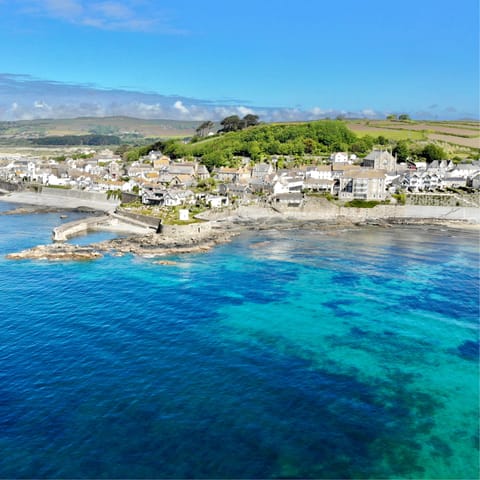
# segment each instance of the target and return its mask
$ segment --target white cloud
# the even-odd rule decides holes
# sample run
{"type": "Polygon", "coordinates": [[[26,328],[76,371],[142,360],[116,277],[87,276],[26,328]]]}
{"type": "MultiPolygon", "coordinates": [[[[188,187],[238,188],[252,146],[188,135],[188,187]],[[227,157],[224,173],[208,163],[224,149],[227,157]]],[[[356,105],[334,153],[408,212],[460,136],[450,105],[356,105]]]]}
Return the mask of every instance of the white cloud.
{"type": "Polygon", "coordinates": [[[44,11],[49,14],[54,16],[71,20],[82,16],[84,9],[81,2],[78,0],[44,0],[43,5],[44,11]]]}
{"type": "Polygon", "coordinates": [[[136,0],[113,0],[100,2],[93,0],[18,0],[21,7],[21,13],[33,16],[47,17],[77,25],[106,30],[119,31],[134,31],[153,32],[163,34],[183,34],[187,32],[171,25],[166,15],[153,0],[144,0],[140,2],[136,0]]]}
{"type": "Polygon", "coordinates": [[[255,114],[254,110],[250,108],[242,106],[238,107],[237,107],[239,115],[242,116],[242,117],[250,114],[253,115],[255,114]]]}
{"type": "Polygon", "coordinates": [[[326,112],[319,107],[315,107],[310,110],[310,112],[315,116],[320,116],[325,114],[326,112]]]}
{"type": "Polygon", "coordinates": [[[186,115],[190,113],[188,109],[183,105],[182,101],[179,100],[174,103],[173,108],[177,110],[181,113],[186,115]]]}
{"type": "Polygon", "coordinates": [[[42,101],[34,101],[33,106],[34,104],[34,108],[38,109],[51,110],[51,108],[49,105],[42,101]]]}
{"type": "MultiPolygon", "coordinates": [[[[131,91],[127,90],[98,88],[90,85],[70,84],[41,80],[25,75],[0,74],[0,120],[15,120],[45,118],[71,118],[85,116],[108,116],[123,115],[146,119],[209,120],[217,121],[231,115],[244,116],[248,114],[258,115],[262,121],[292,121],[311,120],[328,117],[335,118],[339,115],[350,117],[385,118],[387,112],[377,111],[371,108],[355,111],[321,108],[317,106],[309,109],[289,108],[254,107],[242,104],[238,105],[217,101],[210,101],[192,98],[131,91]]],[[[466,112],[457,112],[452,108],[441,109],[443,119],[468,118],[478,118],[478,114],[466,112]]],[[[433,119],[431,110],[426,112],[407,112],[414,118],[433,119]]]]}
{"type": "Polygon", "coordinates": [[[97,4],[93,4],[92,8],[94,12],[107,18],[116,19],[128,19],[134,17],[135,13],[131,9],[125,5],[118,2],[109,1],[107,2],[102,2],[97,4]]]}

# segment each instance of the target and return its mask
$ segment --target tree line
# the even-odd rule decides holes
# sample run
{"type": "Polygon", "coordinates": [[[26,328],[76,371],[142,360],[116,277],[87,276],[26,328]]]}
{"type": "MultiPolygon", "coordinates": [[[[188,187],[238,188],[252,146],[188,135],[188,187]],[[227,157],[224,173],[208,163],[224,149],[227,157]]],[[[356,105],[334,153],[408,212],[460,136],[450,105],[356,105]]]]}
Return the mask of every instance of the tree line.
{"type": "MultiPolygon", "coordinates": [[[[219,124],[223,127],[216,132],[218,133],[223,133],[237,131],[242,130],[249,127],[259,125],[259,116],[252,114],[248,114],[241,118],[237,115],[233,115],[225,117],[219,124]]],[[[212,131],[215,125],[212,121],[209,120],[204,122],[197,127],[196,132],[197,136],[202,137],[208,136],[212,131]]]]}

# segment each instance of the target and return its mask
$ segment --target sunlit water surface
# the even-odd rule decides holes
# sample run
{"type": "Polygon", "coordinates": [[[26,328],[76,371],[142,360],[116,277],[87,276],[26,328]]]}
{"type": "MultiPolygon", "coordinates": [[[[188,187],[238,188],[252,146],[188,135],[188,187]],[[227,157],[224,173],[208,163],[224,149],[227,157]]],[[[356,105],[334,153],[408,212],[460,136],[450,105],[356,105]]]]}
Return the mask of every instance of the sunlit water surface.
{"type": "MultiPolygon", "coordinates": [[[[177,265],[158,265],[154,259],[107,256],[95,262],[65,263],[6,260],[4,254],[50,241],[51,229],[62,221],[58,214],[0,216],[0,477],[69,478],[258,478],[281,477],[328,478],[478,478],[478,379],[479,249],[477,232],[428,228],[361,228],[344,232],[272,231],[244,235],[205,254],[169,258],[177,265]]],[[[82,238],[82,243],[108,238],[111,233],[82,238]]],[[[0,211],[13,207],[0,201],[0,211]]]]}

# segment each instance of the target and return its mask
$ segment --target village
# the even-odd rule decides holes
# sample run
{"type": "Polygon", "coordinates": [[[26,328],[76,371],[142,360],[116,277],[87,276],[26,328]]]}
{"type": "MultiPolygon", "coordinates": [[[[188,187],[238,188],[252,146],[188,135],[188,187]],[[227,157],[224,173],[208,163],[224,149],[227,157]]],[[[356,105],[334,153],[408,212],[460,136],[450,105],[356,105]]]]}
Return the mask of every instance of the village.
{"type": "Polygon", "coordinates": [[[472,160],[455,164],[450,160],[398,163],[394,155],[386,150],[374,150],[362,159],[353,154],[334,152],[329,159],[310,157],[303,163],[297,159],[273,156],[267,161],[255,163],[247,157],[238,158],[239,168],[223,167],[214,168],[211,172],[198,160],[172,159],[158,151],[152,151],[135,162],[126,165],[120,156],[108,149],[97,151],[84,149],[70,156],[48,159],[17,154],[0,154],[0,181],[23,187],[48,187],[105,193],[109,197],[116,197],[125,204],[140,204],[145,207],[181,207],[181,220],[188,220],[188,210],[196,208],[215,209],[231,206],[251,205],[260,201],[275,206],[301,207],[308,195],[321,195],[344,204],[354,200],[359,207],[363,202],[394,203],[405,201],[405,194],[435,193],[452,196],[459,192],[479,193],[480,189],[480,160],[472,160]],[[278,168],[290,162],[296,165],[290,168],[278,168]]]}

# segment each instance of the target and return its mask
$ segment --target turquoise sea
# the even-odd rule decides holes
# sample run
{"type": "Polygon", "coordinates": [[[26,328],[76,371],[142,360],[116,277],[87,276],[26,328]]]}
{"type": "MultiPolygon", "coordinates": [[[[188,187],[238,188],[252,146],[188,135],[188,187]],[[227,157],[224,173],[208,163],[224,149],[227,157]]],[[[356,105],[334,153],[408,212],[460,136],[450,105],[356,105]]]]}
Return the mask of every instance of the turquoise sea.
{"type": "MultiPolygon", "coordinates": [[[[50,241],[51,229],[62,221],[58,214],[0,216],[0,478],[385,478],[478,479],[479,468],[479,232],[426,227],[361,228],[331,232],[287,230],[247,233],[207,253],[170,257],[177,265],[158,265],[153,258],[107,256],[94,262],[68,263],[6,260],[5,254],[50,241]]],[[[112,235],[99,233],[81,239],[83,243],[112,235]]],[[[14,208],[0,201],[0,211],[14,208]]]]}

